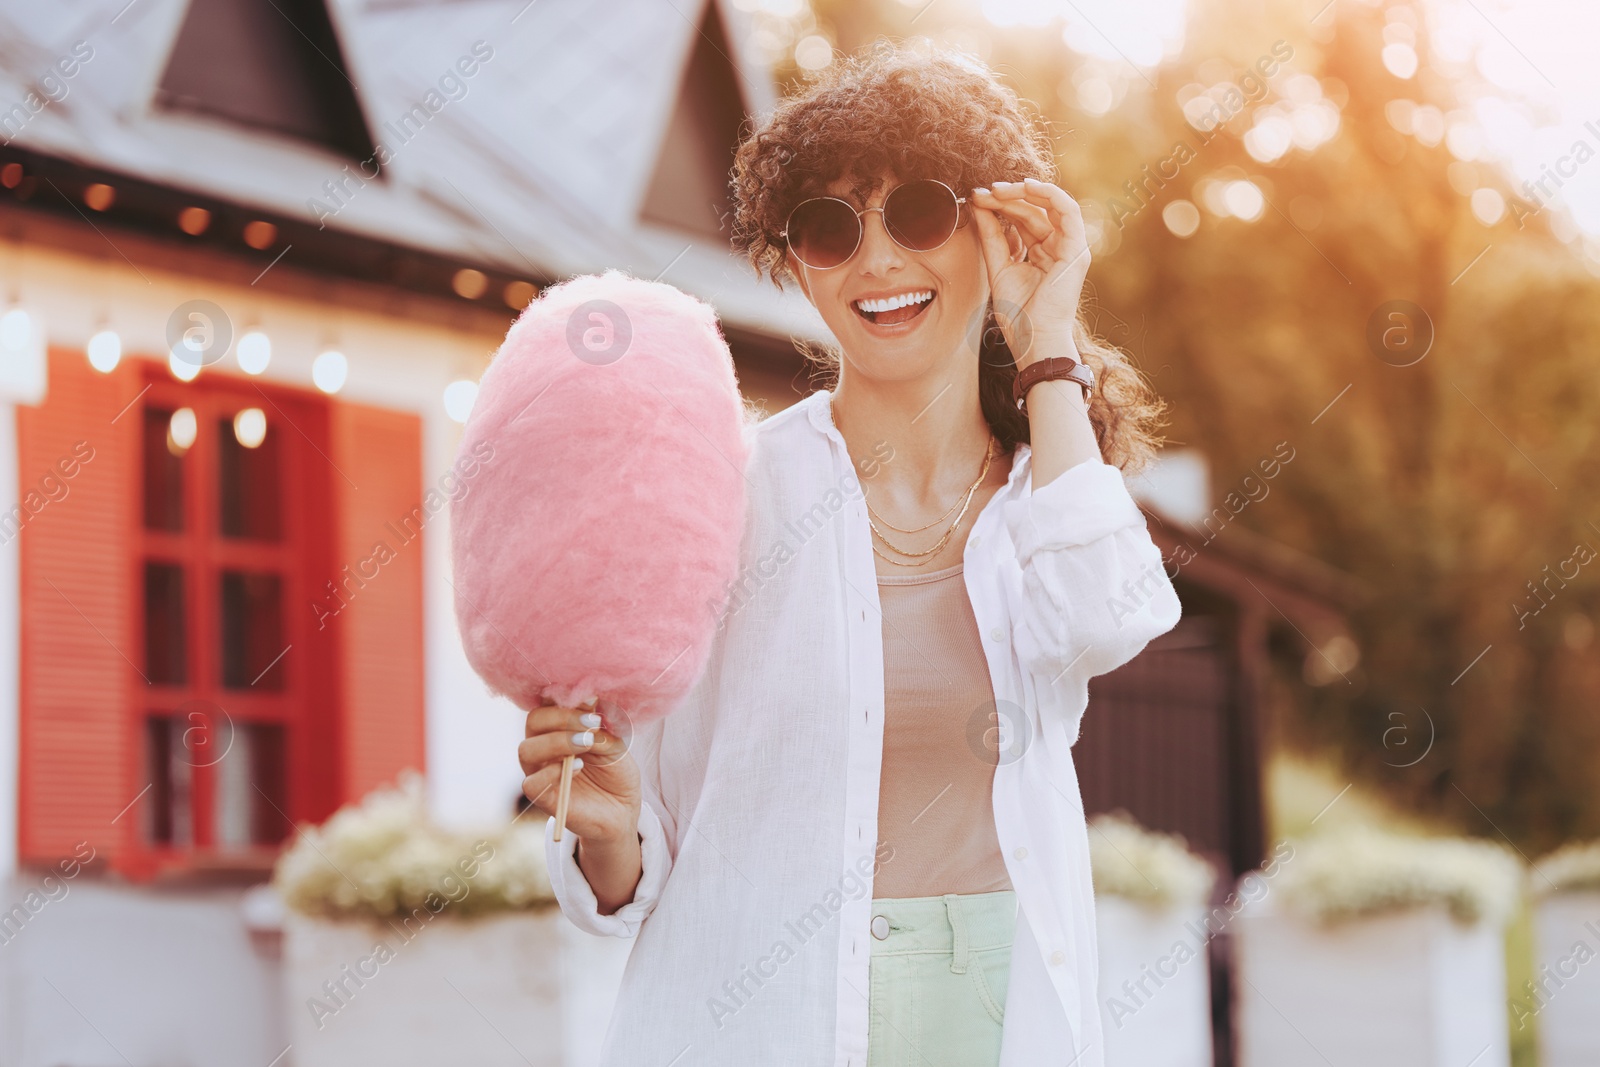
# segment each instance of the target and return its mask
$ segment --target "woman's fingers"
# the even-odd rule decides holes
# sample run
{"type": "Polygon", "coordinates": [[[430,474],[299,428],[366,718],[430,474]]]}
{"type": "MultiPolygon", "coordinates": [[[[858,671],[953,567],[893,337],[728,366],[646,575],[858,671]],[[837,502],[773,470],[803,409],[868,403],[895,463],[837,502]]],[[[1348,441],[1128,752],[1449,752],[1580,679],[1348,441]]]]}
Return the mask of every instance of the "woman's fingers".
{"type": "Polygon", "coordinates": [[[996,182],[986,197],[982,192],[976,194],[978,205],[1002,212],[1016,223],[1029,244],[1047,240],[1055,230],[1052,218],[1046,205],[1034,201],[1022,184],[996,182]]]}
{"type": "Polygon", "coordinates": [[[559,729],[580,730],[597,728],[601,722],[599,713],[590,709],[566,707],[552,704],[534,708],[527,715],[524,735],[529,737],[559,729]]]}
{"type": "Polygon", "coordinates": [[[1039,204],[1047,211],[1053,227],[1060,230],[1066,237],[1069,245],[1076,247],[1087,243],[1084,222],[1080,206],[1073,198],[1057,185],[1029,178],[1024,184],[1024,196],[1032,203],[1039,204]]]}
{"type": "Polygon", "coordinates": [[[554,730],[526,738],[517,746],[518,759],[526,775],[553,761],[558,761],[569,755],[582,755],[592,752],[610,753],[619,741],[603,731],[586,729],[573,730],[560,727],[554,730]]]}
{"type": "Polygon", "coordinates": [[[1022,198],[1048,212],[1054,231],[1053,239],[1037,247],[1045,254],[1037,258],[1037,265],[1044,270],[1050,283],[1069,276],[1081,282],[1089,267],[1090,255],[1085,223],[1078,203],[1057,185],[1033,179],[1029,179],[1010,195],[1022,198]]]}
{"type": "Polygon", "coordinates": [[[1011,261],[1013,254],[1008,233],[999,220],[995,212],[980,204],[974,214],[979,233],[982,251],[989,270],[991,285],[1000,270],[1011,261]]]}
{"type": "Polygon", "coordinates": [[[1050,272],[1057,275],[1087,271],[1090,252],[1081,208],[1075,200],[1057,185],[1029,178],[1025,184],[1025,194],[1029,200],[1045,207],[1055,228],[1063,237],[1050,272]]]}
{"type": "Polygon", "coordinates": [[[1031,178],[1021,183],[995,183],[995,190],[986,197],[975,193],[976,202],[993,205],[1015,220],[1028,239],[1027,250],[1030,260],[1048,273],[1060,273],[1079,265],[1087,269],[1087,238],[1081,210],[1075,200],[1057,185],[1031,178]],[[1040,214],[1048,223],[1043,233],[1039,226],[1040,214]]]}
{"type": "Polygon", "coordinates": [[[977,213],[981,217],[990,217],[1001,236],[998,241],[992,244],[985,242],[985,257],[992,264],[991,277],[1008,266],[1026,262],[1047,274],[1055,261],[1046,242],[1036,240],[1019,225],[1004,226],[999,212],[981,208],[977,213]]]}
{"type": "Polygon", "coordinates": [[[1029,177],[1022,182],[1012,183],[995,183],[994,193],[1002,202],[1023,205],[1043,211],[1050,227],[1061,230],[1071,236],[1076,226],[1081,226],[1081,210],[1076,201],[1057,185],[1029,177]]]}
{"type": "Polygon", "coordinates": [[[567,828],[577,836],[599,838],[620,835],[636,824],[641,801],[639,776],[626,739],[605,729],[602,723],[627,731],[627,718],[621,709],[609,705],[603,714],[595,710],[548,704],[530,710],[526,718],[526,737],[518,744],[517,755],[523,774],[522,791],[532,805],[553,818],[558,812],[564,764],[571,757],[573,769],[570,802],[565,815],[567,828]]]}
{"type": "Polygon", "coordinates": [[[999,261],[1001,265],[1025,262],[1048,274],[1057,259],[1052,246],[1060,244],[1059,234],[1043,240],[1038,239],[1013,217],[1005,215],[1014,225],[1003,227],[1007,251],[1005,256],[999,261]]]}
{"type": "Polygon", "coordinates": [[[526,776],[523,781],[523,792],[530,802],[548,814],[554,815],[557,804],[559,787],[562,770],[561,762],[556,761],[526,776]]]}

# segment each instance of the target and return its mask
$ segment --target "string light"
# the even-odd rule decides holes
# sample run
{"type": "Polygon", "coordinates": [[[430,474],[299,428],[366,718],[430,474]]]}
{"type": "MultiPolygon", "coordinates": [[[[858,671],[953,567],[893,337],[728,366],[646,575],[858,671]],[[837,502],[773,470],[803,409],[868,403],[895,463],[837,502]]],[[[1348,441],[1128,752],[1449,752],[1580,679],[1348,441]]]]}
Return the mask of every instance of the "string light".
{"type": "Polygon", "coordinates": [[[185,382],[193,381],[200,373],[200,365],[180,357],[174,352],[169,352],[168,357],[169,371],[179,380],[185,382]]]}
{"type": "Polygon", "coordinates": [[[271,343],[269,337],[261,330],[251,330],[243,335],[237,343],[236,356],[240,367],[246,374],[259,375],[265,371],[271,359],[271,343]]]}
{"type": "Polygon", "coordinates": [[[262,408],[250,407],[237,412],[233,422],[235,437],[239,444],[246,448],[253,449],[261,445],[265,438],[267,430],[267,421],[262,408]]]}
{"type": "Polygon", "coordinates": [[[31,342],[33,331],[32,319],[28,312],[20,307],[14,307],[0,317],[0,349],[11,354],[23,353],[31,342]]]}
{"type": "Polygon", "coordinates": [[[478,383],[468,380],[457,380],[450,383],[443,391],[443,402],[447,415],[453,420],[459,423],[465,423],[472,409],[479,389],[478,383]]]}
{"type": "Polygon", "coordinates": [[[320,390],[331,395],[339,392],[345,384],[348,374],[348,362],[343,353],[330,349],[319,354],[313,362],[312,373],[313,382],[320,390]]]}
{"type": "Polygon", "coordinates": [[[183,407],[174,412],[169,420],[169,449],[180,455],[193,445],[197,437],[198,423],[193,408],[183,407]]]}
{"type": "Polygon", "coordinates": [[[122,348],[120,337],[114,330],[107,328],[99,331],[90,338],[87,345],[87,356],[92,367],[103,373],[109,373],[116,368],[121,358],[122,348]]]}

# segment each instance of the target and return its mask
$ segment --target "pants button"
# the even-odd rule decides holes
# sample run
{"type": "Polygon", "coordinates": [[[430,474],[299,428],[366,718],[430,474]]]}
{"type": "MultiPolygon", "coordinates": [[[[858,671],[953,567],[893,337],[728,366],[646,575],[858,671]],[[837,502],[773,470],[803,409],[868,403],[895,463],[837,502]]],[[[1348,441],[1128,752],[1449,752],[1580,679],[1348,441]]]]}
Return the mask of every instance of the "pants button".
{"type": "Polygon", "coordinates": [[[879,940],[884,940],[889,936],[890,928],[890,923],[886,916],[878,915],[871,920],[870,928],[872,935],[879,940]]]}

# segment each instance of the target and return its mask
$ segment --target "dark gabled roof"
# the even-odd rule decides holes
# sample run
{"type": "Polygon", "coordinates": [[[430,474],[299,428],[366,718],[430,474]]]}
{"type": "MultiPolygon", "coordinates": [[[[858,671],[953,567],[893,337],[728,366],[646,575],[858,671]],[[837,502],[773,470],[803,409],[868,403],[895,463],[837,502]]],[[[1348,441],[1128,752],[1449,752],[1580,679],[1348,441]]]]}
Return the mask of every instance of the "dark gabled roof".
{"type": "MultiPolygon", "coordinates": [[[[419,3],[408,0],[332,0],[323,30],[307,12],[325,11],[315,0],[106,0],[87,14],[78,6],[0,0],[0,111],[38,91],[43,78],[65,90],[8,135],[14,151],[261,214],[266,218],[406,249],[538,281],[613,267],[668,281],[715,304],[727,324],[771,336],[828,337],[819,316],[800,296],[765,285],[699,220],[663,221],[661,174],[682,161],[668,142],[674,111],[708,84],[737,85],[745,113],[761,115],[777,101],[769,73],[749,45],[746,17],[727,0],[613,0],[608,5],[500,0],[419,3]],[[283,32],[228,69],[186,69],[207,59],[205,40],[259,25],[268,11],[294,28],[305,48],[283,32]],[[51,70],[80,44],[93,54],[62,80],[51,70]],[[274,110],[259,99],[275,81],[294,84],[274,110]],[[265,74],[261,55],[294,56],[265,74]],[[307,113],[306,98],[326,103],[320,123],[307,113]]],[[[726,137],[726,115],[700,116],[698,129],[726,137]]]]}

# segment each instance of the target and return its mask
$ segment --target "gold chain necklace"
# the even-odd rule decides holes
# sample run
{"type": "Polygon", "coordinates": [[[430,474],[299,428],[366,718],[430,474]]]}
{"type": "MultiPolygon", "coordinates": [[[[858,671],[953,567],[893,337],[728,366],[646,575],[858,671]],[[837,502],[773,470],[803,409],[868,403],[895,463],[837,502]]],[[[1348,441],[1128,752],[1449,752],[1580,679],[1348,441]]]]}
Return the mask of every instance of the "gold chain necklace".
{"type": "Polygon", "coordinates": [[[947,510],[935,519],[921,527],[911,529],[898,527],[886,520],[872,508],[869,501],[866,504],[869,513],[887,528],[898,532],[910,534],[923,532],[942,522],[950,516],[962,504],[959,496],[947,510]]]}
{"type": "Polygon", "coordinates": [[[911,551],[896,545],[885,536],[869,518],[869,526],[878,540],[898,554],[912,558],[917,562],[908,562],[892,558],[873,547],[877,555],[889,562],[901,566],[923,566],[930,562],[950,541],[959,528],[970,507],[973,496],[987,474],[991,464],[993,452],[992,442],[986,450],[985,462],[977,480],[970,486],[963,499],[961,509],[951,526],[931,548],[923,551],[911,551]]]}
{"type": "MultiPolygon", "coordinates": [[[[912,567],[923,566],[930,562],[950,541],[959,528],[969,508],[974,495],[985,479],[992,464],[994,439],[991,433],[987,442],[984,462],[978,476],[962,497],[936,520],[916,530],[904,530],[884,521],[885,525],[899,532],[912,533],[928,529],[940,522],[960,505],[960,510],[950,527],[934,546],[924,551],[911,551],[896,545],[886,537],[873,521],[873,517],[882,518],[867,504],[871,533],[889,549],[916,562],[908,562],[885,555],[874,543],[873,548],[876,555],[888,562],[899,566],[912,567]]],[[[830,414],[837,429],[838,425],[835,407],[830,399],[830,414]]]]}

